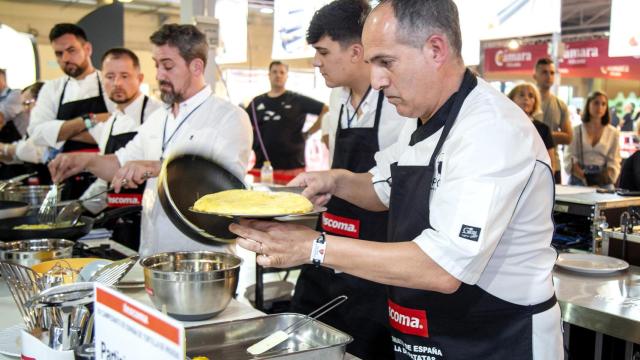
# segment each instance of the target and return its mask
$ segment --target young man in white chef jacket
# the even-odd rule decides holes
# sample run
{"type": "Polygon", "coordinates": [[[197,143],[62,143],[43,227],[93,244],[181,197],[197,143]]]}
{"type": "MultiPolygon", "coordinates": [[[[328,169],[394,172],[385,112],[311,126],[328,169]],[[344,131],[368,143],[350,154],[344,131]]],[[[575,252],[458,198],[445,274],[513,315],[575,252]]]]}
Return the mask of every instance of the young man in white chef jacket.
{"type": "Polygon", "coordinates": [[[382,90],[401,115],[421,118],[419,125],[405,127],[397,143],[376,154],[376,167],[367,173],[354,173],[343,170],[301,174],[291,184],[307,186],[304,194],[317,203],[325,203],[330,196],[338,196],[370,210],[389,210],[389,243],[379,243],[322,234],[303,226],[261,221],[245,221],[230,225],[241,246],[260,254],[256,260],[263,266],[289,267],[305,263],[328,267],[388,285],[388,311],[396,359],[434,358],[441,359],[559,359],[563,357],[560,312],[554,293],[551,274],[556,255],[550,244],[553,231],[552,216],[554,185],[549,156],[531,121],[507,98],[466,69],[461,58],[461,39],[457,8],[452,0],[415,1],[383,0],[367,18],[363,35],[365,57],[372,65],[372,85],[382,90]]]}
{"type": "Polygon", "coordinates": [[[243,178],[247,167],[252,141],[251,127],[246,113],[240,108],[215,96],[204,78],[204,70],[207,59],[208,46],[204,34],[192,25],[167,24],[163,26],[151,36],[153,58],[157,68],[157,77],[160,87],[162,99],[168,106],[155,112],[139,129],[135,138],[114,154],[101,156],[59,156],[49,165],[54,180],[68,177],[85,168],[101,178],[111,180],[117,193],[125,182],[124,188],[135,188],[148,179],[143,198],[143,204],[140,254],[144,256],[166,251],[221,250],[220,247],[206,246],[192,240],[178,230],[167,217],[158,200],[157,181],[162,162],[173,154],[188,153],[198,154],[216,161],[238,178],[243,178]]]}

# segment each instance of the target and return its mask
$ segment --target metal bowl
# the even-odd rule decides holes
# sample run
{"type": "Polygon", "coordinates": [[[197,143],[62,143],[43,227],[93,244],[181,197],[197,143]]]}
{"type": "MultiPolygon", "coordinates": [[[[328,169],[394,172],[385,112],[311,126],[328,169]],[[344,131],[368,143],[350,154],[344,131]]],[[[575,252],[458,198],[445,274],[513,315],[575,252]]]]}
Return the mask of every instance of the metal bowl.
{"type": "Polygon", "coordinates": [[[154,305],[161,311],[165,310],[170,316],[183,321],[198,321],[211,318],[223,311],[234,296],[237,288],[240,267],[242,259],[234,255],[224,253],[204,251],[196,252],[172,252],[156,254],[142,259],[140,263],[144,270],[145,288],[154,305]]]}
{"type": "MultiPolygon", "coordinates": [[[[50,185],[22,185],[20,186],[16,186],[6,189],[1,193],[4,200],[20,201],[28,203],[30,206],[35,207],[39,206],[43,201],[51,187],[50,185]]],[[[58,201],[60,201],[61,191],[61,186],[58,186],[58,201]]]]}
{"type": "Polygon", "coordinates": [[[74,244],[73,241],[62,239],[34,239],[30,240],[23,240],[0,243],[0,260],[7,261],[29,267],[47,261],[51,260],[71,257],[74,244]]]}

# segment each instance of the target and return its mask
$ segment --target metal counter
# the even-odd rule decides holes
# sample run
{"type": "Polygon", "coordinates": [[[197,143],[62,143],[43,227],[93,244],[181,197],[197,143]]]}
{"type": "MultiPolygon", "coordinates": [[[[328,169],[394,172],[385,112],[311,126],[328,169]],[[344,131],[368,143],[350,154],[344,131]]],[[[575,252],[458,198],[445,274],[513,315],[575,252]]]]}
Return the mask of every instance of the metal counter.
{"type": "Polygon", "coordinates": [[[554,283],[556,294],[562,310],[562,317],[565,322],[628,341],[635,343],[640,343],[640,267],[631,266],[627,271],[604,275],[583,274],[562,269],[556,267],[553,273],[554,283]]]}

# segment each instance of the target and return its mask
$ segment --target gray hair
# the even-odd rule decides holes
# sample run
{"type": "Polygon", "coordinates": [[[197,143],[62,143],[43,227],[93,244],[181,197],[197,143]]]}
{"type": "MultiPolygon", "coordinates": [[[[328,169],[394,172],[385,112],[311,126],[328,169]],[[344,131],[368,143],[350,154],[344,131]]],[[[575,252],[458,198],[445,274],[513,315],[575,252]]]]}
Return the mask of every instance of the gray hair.
{"type": "Polygon", "coordinates": [[[452,0],[382,0],[378,6],[389,4],[392,8],[398,23],[398,27],[396,35],[400,42],[416,48],[422,48],[428,38],[438,31],[446,36],[450,46],[457,57],[461,57],[462,40],[457,7],[452,0]]]}

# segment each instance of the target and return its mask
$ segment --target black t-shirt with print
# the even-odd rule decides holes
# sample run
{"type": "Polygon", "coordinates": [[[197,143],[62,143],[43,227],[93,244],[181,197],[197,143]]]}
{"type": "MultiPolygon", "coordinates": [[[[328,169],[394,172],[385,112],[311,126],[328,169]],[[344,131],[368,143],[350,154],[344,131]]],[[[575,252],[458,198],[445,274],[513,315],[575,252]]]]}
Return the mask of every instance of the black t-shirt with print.
{"type": "Polygon", "coordinates": [[[265,158],[260,147],[253,116],[252,103],[255,107],[258,127],[271,162],[274,169],[293,169],[305,166],[305,141],[302,131],[307,114],[319,115],[324,107],[323,103],[309,97],[291,91],[287,91],[280,96],[275,98],[268,97],[266,93],[254,98],[247,108],[245,109],[249,115],[254,131],[253,149],[256,155],[256,168],[260,168],[265,158]]]}

